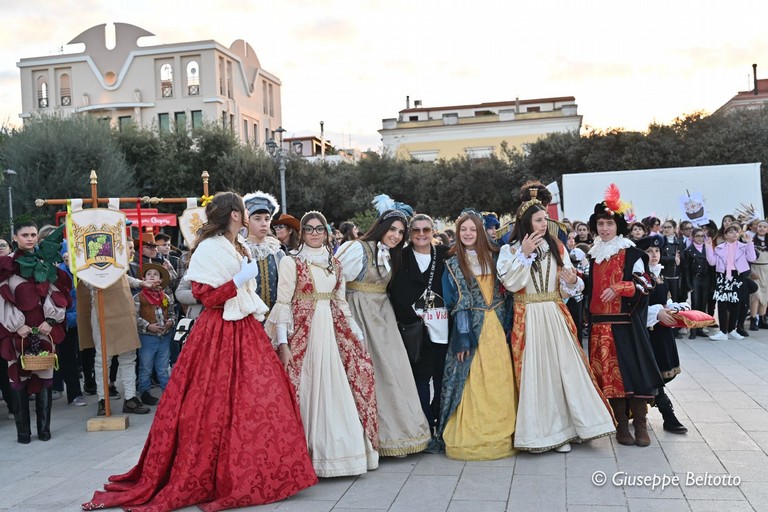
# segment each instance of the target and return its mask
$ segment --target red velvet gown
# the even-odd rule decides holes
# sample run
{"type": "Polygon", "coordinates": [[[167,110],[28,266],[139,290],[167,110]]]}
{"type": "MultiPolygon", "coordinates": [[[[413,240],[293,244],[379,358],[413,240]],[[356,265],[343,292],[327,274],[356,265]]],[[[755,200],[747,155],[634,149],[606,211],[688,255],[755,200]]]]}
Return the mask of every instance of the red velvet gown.
{"type": "Polygon", "coordinates": [[[91,501],[82,505],[85,510],[118,506],[134,511],[160,512],[197,504],[206,512],[264,504],[284,499],[318,482],[308,452],[295,393],[260,323],[252,315],[237,321],[223,321],[223,303],[237,294],[235,284],[231,281],[218,288],[193,282],[193,292],[206,308],[198,318],[181,353],[159,405],[138,464],[127,474],[112,476],[104,491],[96,491],[91,501]]]}

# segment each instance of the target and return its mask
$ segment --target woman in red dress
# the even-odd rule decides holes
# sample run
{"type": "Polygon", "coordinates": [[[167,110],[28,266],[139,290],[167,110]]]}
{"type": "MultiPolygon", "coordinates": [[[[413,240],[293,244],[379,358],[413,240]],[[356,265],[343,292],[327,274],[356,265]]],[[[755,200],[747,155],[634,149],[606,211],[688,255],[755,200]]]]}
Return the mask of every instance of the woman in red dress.
{"type": "Polygon", "coordinates": [[[135,511],[167,511],[198,504],[205,512],[264,504],[284,499],[318,482],[307,449],[298,406],[289,380],[260,323],[268,309],[256,293],[257,264],[246,256],[248,251],[238,233],[247,221],[242,198],[235,193],[218,193],[206,208],[207,221],[196,242],[186,279],[191,280],[193,293],[205,308],[196,321],[172,374],[159,406],[138,464],[128,473],[111,477],[104,491],[96,491],[91,501],[82,505],[85,510],[120,506],[135,511]]]}

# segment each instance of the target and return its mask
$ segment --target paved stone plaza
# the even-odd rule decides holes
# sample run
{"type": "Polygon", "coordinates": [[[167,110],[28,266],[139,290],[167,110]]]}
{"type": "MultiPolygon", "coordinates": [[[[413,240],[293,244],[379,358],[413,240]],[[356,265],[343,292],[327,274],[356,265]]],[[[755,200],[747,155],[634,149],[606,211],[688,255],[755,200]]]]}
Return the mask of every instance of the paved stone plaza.
{"type": "MultiPolygon", "coordinates": [[[[684,436],[662,432],[660,414],[654,409],[648,414],[653,428],[651,447],[644,448],[620,446],[610,437],[577,446],[567,455],[552,452],[539,455],[524,454],[497,461],[464,463],[425,453],[401,459],[384,459],[379,469],[361,477],[328,479],[284,502],[245,510],[316,511],[406,511],[493,512],[498,511],[641,512],[768,511],[768,331],[762,331],[743,341],[714,342],[704,339],[679,341],[683,372],[668,387],[680,419],[691,430],[684,436]],[[652,489],[654,474],[659,478],[679,476],[680,484],[652,489]],[[603,475],[609,480],[600,487],[592,482],[603,475]],[[638,486],[638,477],[648,477],[648,485],[638,486]],[[714,485],[731,475],[727,485],[714,485]],[[700,486],[686,481],[698,476],[700,486]],[[624,480],[624,485],[613,485],[613,479],[624,480]]],[[[137,460],[153,416],[131,416],[128,431],[85,433],[85,423],[96,411],[96,397],[88,397],[88,408],[67,407],[64,398],[53,403],[52,441],[45,443],[34,438],[30,445],[17,445],[13,420],[0,419],[0,510],[33,511],[75,511],[111,474],[127,471],[137,460]]],[[[112,401],[119,411],[122,402],[112,401]]]]}

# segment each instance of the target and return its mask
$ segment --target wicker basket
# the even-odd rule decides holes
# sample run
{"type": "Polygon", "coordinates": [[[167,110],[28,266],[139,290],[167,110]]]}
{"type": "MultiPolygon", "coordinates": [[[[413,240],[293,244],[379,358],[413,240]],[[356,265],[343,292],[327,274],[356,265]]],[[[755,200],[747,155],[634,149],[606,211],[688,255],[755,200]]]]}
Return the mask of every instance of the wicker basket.
{"type": "MultiPolygon", "coordinates": [[[[22,369],[26,371],[38,371],[54,369],[58,369],[58,358],[56,353],[54,352],[47,355],[40,355],[24,354],[24,341],[27,337],[21,339],[21,353],[20,360],[22,369]]],[[[55,350],[53,346],[52,338],[48,334],[48,338],[51,344],[51,350],[55,350]]]]}

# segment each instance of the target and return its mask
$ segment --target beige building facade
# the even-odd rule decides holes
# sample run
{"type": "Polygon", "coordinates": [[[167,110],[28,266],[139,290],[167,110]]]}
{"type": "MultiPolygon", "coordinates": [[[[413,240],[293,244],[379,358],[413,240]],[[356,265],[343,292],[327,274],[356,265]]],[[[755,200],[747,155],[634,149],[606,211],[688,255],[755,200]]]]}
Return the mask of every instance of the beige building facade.
{"type": "Polygon", "coordinates": [[[155,35],[131,24],[114,23],[114,48],[107,48],[107,25],[97,25],[83,32],[68,43],[85,45],[82,52],[21,59],[16,65],[20,68],[23,112],[19,116],[25,121],[44,115],[71,116],[77,114],[92,115],[109,123],[112,127],[121,128],[131,123],[155,127],[161,131],[196,128],[206,122],[218,123],[232,130],[244,142],[262,146],[281,124],[281,82],[277,77],[263,69],[253,48],[243,40],[237,40],[228,48],[212,40],[139,47],[140,38],[155,35]]]}
{"type": "Polygon", "coordinates": [[[380,132],[385,152],[398,158],[412,158],[427,161],[465,156],[476,158],[500,155],[503,140],[511,147],[522,148],[523,144],[534,142],[539,138],[553,132],[580,131],[582,116],[578,115],[574,96],[562,97],[435,107],[422,107],[420,101],[416,101],[413,109],[408,103],[406,109],[400,111],[398,118],[384,119],[380,132]]]}

